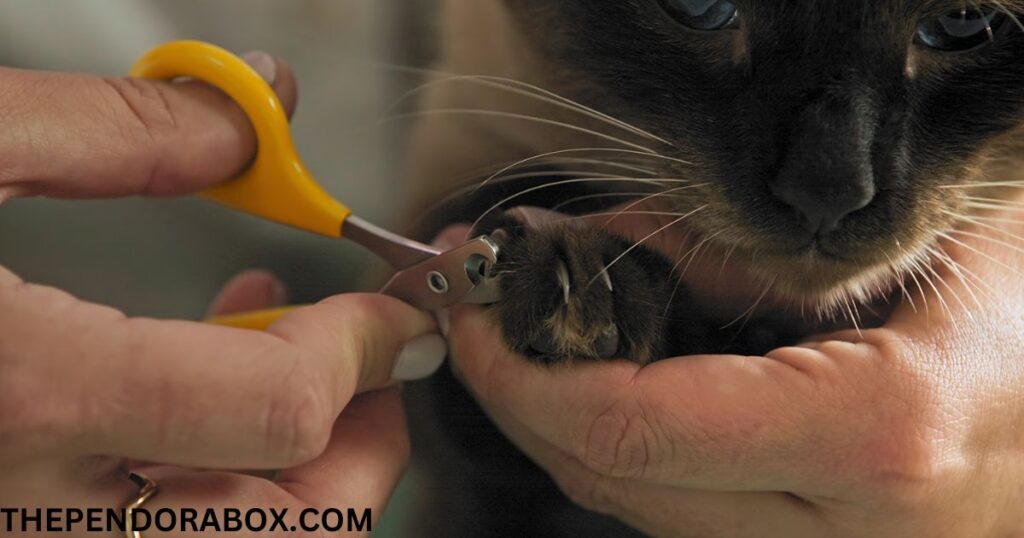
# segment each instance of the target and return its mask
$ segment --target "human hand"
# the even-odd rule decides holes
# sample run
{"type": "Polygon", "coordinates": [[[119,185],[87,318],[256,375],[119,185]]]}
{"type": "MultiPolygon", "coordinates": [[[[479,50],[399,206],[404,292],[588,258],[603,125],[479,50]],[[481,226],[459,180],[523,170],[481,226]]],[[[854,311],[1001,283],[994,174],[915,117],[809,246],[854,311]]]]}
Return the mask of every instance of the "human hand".
{"type": "MultiPolygon", "coordinates": [[[[151,471],[161,491],[145,508],[344,507],[382,509],[405,464],[409,450],[403,416],[393,381],[420,376],[443,358],[444,347],[431,317],[391,298],[371,295],[341,295],[285,316],[264,333],[187,322],[131,319],[108,307],[87,303],[55,289],[26,283],[0,266],[0,506],[117,508],[139,493],[121,472],[135,461],[161,465],[151,471]],[[249,471],[284,469],[274,482],[249,471]]],[[[251,159],[256,141],[247,120],[226,96],[198,82],[172,83],[2,70],[0,81],[0,197],[35,195],[73,198],[181,194],[197,191],[232,176],[251,159]]],[[[232,283],[217,302],[214,312],[219,314],[271,305],[273,281],[257,272],[232,283]]],[[[270,81],[290,111],[295,106],[295,85],[287,66],[264,56],[249,60],[270,81]]]]}
{"type": "MultiPolygon", "coordinates": [[[[943,281],[923,286],[878,329],[823,335],[797,347],[778,349],[764,357],[700,356],[669,359],[642,367],[627,362],[578,364],[566,369],[540,367],[506,351],[499,332],[477,308],[462,306],[451,311],[449,339],[455,370],[505,434],[550,474],[570,497],[585,507],[611,514],[652,535],[708,537],[1003,537],[1024,534],[1024,436],[1024,363],[1020,362],[1024,333],[1024,283],[1014,268],[1024,267],[1024,252],[1014,246],[1024,234],[1024,223],[1004,226],[996,242],[979,239],[944,245],[960,268],[935,267],[943,281]]],[[[620,219],[616,229],[639,240],[661,225],[620,219]]],[[[1014,214],[992,217],[1013,222],[1014,214]]]]}

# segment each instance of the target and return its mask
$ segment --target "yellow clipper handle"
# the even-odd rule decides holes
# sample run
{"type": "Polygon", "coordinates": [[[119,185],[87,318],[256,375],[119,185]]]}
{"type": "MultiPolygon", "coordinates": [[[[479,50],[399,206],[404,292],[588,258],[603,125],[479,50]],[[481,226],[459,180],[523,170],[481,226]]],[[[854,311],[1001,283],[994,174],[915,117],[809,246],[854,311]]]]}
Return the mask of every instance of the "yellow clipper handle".
{"type": "Polygon", "coordinates": [[[235,179],[206,191],[204,196],[227,206],[274,221],[330,237],[341,237],[343,224],[351,211],[323,190],[306,169],[296,152],[283,106],[271,87],[245,62],[228,51],[210,44],[194,41],[175,41],[157,47],[143,56],[131,70],[131,76],[154,79],[170,79],[185,76],[204,81],[224,91],[242,108],[254,126],[258,143],[258,152],[252,166],[235,179]]]}
{"type": "Polygon", "coordinates": [[[291,312],[302,307],[296,306],[273,309],[263,310],[223,316],[215,316],[207,319],[206,322],[211,324],[242,329],[247,329],[264,331],[277,320],[291,312]]]}

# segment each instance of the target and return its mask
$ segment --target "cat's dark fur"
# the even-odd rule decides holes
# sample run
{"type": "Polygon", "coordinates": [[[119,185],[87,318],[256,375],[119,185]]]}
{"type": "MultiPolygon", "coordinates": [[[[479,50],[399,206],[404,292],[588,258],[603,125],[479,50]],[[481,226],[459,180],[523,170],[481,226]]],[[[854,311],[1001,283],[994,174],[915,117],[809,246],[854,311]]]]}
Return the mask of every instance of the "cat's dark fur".
{"type": "Polygon", "coordinates": [[[566,219],[557,214],[548,215],[552,222],[532,225],[514,212],[484,219],[475,232],[489,234],[500,245],[500,262],[492,271],[500,286],[502,300],[490,307],[510,347],[531,360],[549,364],[575,360],[625,358],[640,363],[700,352],[721,352],[752,353],[765,352],[793,338],[765,320],[730,331],[702,315],[679,278],[676,265],[657,252],[575,219],[566,219]]]}
{"type": "MultiPolygon", "coordinates": [[[[668,15],[659,0],[446,0],[440,68],[449,72],[493,75],[537,84],[637,127],[631,131],[513,93],[459,82],[434,85],[424,101],[425,108],[502,110],[564,121],[616,137],[620,144],[585,132],[485,116],[458,119],[432,116],[422,122],[414,139],[412,163],[421,204],[441,196],[447,180],[479,167],[507,164],[539,154],[582,148],[628,148],[629,153],[599,152],[600,159],[650,167],[656,177],[683,180],[689,189],[670,183],[644,191],[667,193],[659,200],[678,215],[697,212],[684,226],[745,270],[750,280],[770,290],[774,304],[829,317],[840,305],[863,304],[890,293],[903,276],[925,264],[940,235],[959,225],[956,215],[965,213],[967,186],[993,179],[1017,179],[1024,110],[1024,34],[1007,15],[986,44],[963,53],[933,50],[914,41],[919,23],[963,7],[963,2],[942,0],[735,0],[741,19],[737,29],[703,32],[687,29],[668,15]],[[644,147],[661,157],[644,158],[644,147]]],[[[492,309],[511,347],[542,363],[613,355],[643,362],[681,354],[729,350],[760,352],[796,336],[752,323],[743,333],[719,331],[721,320],[707,321],[676,277],[675,262],[640,245],[600,274],[633,243],[575,223],[530,230],[510,215],[485,218],[482,231],[504,230],[502,263],[497,267],[506,298],[492,309]],[[615,331],[615,353],[608,354],[610,332],[615,331]]],[[[458,459],[435,468],[432,478],[447,489],[438,498],[462,507],[462,527],[450,518],[431,530],[438,536],[523,535],[524,515],[541,535],[568,535],[613,522],[570,508],[550,481],[506,443],[453,379],[446,374],[413,391],[431,390],[435,406],[414,403],[443,425],[447,438],[416,450],[458,459]]],[[[523,182],[502,183],[500,179],[471,200],[458,200],[464,211],[435,212],[451,219],[474,219],[494,202],[531,186],[523,182]]],[[[520,198],[516,202],[550,206],[579,196],[578,185],[567,185],[520,198]]],[[[1020,13],[1021,4],[1003,0],[998,7],[1020,13]]],[[[536,185],[559,178],[532,177],[536,185]]],[[[618,536],[622,529],[593,535],[618,536]]]]}

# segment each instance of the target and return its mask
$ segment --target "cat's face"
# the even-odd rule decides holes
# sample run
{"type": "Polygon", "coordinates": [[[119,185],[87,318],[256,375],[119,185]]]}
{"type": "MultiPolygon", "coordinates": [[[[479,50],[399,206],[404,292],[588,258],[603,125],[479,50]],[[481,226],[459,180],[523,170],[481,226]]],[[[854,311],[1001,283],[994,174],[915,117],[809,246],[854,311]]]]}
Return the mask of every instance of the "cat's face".
{"type": "Polygon", "coordinates": [[[992,161],[1015,151],[1024,112],[1024,35],[1012,14],[1021,7],[1011,1],[905,0],[504,0],[506,8],[558,91],[635,125],[666,141],[638,140],[663,155],[692,162],[692,166],[663,160],[658,173],[693,182],[669,196],[680,210],[701,210],[688,224],[720,245],[756,260],[756,272],[793,298],[823,297],[842,289],[867,287],[923,253],[966,210],[963,185],[978,181],[992,161]]]}

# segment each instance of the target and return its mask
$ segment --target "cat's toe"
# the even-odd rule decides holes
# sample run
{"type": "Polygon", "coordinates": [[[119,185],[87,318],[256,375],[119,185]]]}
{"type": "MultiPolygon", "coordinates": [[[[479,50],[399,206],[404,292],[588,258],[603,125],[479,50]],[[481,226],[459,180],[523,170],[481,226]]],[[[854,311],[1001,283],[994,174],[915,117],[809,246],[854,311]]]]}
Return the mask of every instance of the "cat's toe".
{"type": "Polygon", "coordinates": [[[615,358],[621,348],[620,332],[617,326],[613,324],[609,324],[600,332],[594,343],[594,352],[598,358],[608,359],[615,358]]]}
{"type": "Polygon", "coordinates": [[[651,274],[650,265],[637,257],[649,255],[637,248],[627,253],[631,245],[603,231],[582,225],[573,220],[550,221],[537,228],[524,226],[513,213],[494,220],[491,228],[482,230],[498,239],[501,249],[500,260],[493,270],[501,290],[501,300],[493,306],[508,344],[515,350],[540,362],[553,363],[576,359],[603,359],[624,358],[645,363],[658,357],[662,347],[664,315],[658,306],[668,300],[667,275],[651,274]]]}

